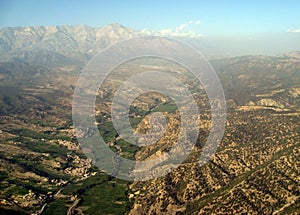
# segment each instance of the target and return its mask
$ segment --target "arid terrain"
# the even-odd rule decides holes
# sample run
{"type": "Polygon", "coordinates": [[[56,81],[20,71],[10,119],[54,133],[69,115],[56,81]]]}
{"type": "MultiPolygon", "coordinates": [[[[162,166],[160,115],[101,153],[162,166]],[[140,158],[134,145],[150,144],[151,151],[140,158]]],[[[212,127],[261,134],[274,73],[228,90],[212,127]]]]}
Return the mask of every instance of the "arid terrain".
{"type": "Polygon", "coordinates": [[[187,70],[172,62],[155,59],[142,59],[126,63],[115,69],[100,88],[96,103],[96,119],[100,134],[111,149],[127,159],[144,160],[155,158],[169,151],[177,137],[180,124],[177,107],[168,97],[153,93],[142,95],[132,103],[130,115],[131,123],[137,132],[145,133],[149,127],[149,119],[147,115],[152,112],[162,112],[168,121],[168,128],[164,136],[157,143],[143,147],[129,144],[118,136],[111,120],[110,108],[113,95],[126,77],[148,70],[170,72],[187,84],[198,104],[201,123],[199,127],[200,134],[195,148],[185,161],[177,168],[163,177],[142,182],[121,180],[106,174],[93,165],[93,161],[87,158],[82,151],[75,136],[72,121],[72,100],[77,78],[88,61],[100,50],[117,41],[134,37],[140,34],[116,24],[97,29],[86,26],[56,26],[0,29],[0,36],[0,206],[1,214],[252,214],[299,214],[300,198],[300,52],[286,53],[275,56],[256,55],[224,58],[209,58],[210,63],[218,75],[225,93],[227,108],[227,118],[225,132],[219,148],[210,162],[201,167],[197,162],[211,126],[210,108],[206,94],[201,85],[187,70]]]}

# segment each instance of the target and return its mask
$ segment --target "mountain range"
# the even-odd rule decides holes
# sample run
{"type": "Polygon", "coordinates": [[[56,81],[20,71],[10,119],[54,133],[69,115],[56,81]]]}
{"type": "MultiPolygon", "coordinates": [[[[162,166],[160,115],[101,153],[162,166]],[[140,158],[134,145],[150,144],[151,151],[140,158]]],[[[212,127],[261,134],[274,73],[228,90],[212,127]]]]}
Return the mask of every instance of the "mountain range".
{"type": "Polygon", "coordinates": [[[100,28],[95,28],[84,25],[72,26],[48,26],[26,27],[17,27],[13,28],[9,27],[0,30],[0,49],[1,61],[20,60],[31,61],[44,63],[48,62],[43,62],[43,58],[47,58],[49,64],[53,64],[54,62],[59,63],[59,59],[64,59],[73,62],[79,60],[88,59],[102,49],[110,45],[111,44],[121,40],[131,38],[137,35],[137,32],[118,24],[113,24],[100,28]]]}
{"type": "Polygon", "coordinates": [[[47,26],[25,27],[17,27],[13,28],[9,27],[0,30],[0,53],[6,53],[14,50],[35,49],[33,48],[44,49],[61,53],[79,52],[86,53],[95,53],[110,44],[117,41],[135,36],[138,33],[119,24],[112,24],[101,28],[94,28],[86,25],[70,26],[47,26]]]}
{"type": "MultiPolygon", "coordinates": [[[[78,61],[85,62],[102,49],[118,41],[146,34],[142,31],[133,30],[116,23],[99,28],[97,27],[91,27],[86,25],[64,26],[39,26],[17,27],[8,27],[0,29],[0,61],[23,60],[28,61],[45,63],[50,65],[54,63],[61,63],[59,59],[65,58],[64,61],[69,61],[73,64],[78,61]],[[48,63],[42,60],[48,57],[48,63]]],[[[200,51],[208,58],[220,58],[251,54],[270,54],[272,55],[297,50],[300,38],[297,35],[290,38],[275,36],[271,38],[241,38],[203,37],[179,37],[177,38],[191,45],[200,51]]]]}

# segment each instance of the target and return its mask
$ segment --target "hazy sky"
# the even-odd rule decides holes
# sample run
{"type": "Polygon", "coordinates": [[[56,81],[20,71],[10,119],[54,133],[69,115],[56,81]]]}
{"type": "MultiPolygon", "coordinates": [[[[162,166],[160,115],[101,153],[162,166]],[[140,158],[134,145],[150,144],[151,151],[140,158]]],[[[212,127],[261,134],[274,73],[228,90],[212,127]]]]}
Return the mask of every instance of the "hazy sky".
{"type": "Polygon", "coordinates": [[[119,23],[125,26],[139,30],[146,29],[153,31],[185,31],[210,36],[244,36],[288,33],[287,30],[294,31],[300,28],[300,0],[290,1],[279,1],[258,0],[246,1],[242,0],[234,1],[227,0],[185,1],[168,1],[164,0],[156,1],[128,1],[124,0],[112,1],[107,0],[99,1],[75,1],[17,0],[0,0],[0,27],[14,26],[59,25],[67,25],[86,24],[95,27],[100,27],[112,23],[119,23]]]}

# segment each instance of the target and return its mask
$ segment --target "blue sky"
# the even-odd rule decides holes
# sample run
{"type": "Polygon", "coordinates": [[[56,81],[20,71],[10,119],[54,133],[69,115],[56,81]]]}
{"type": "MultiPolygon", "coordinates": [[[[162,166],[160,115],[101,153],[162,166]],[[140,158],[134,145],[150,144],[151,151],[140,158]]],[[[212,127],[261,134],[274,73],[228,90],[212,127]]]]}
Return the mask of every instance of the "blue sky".
{"type": "Polygon", "coordinates": [[[96,27],[100,27],[112,23],[119,23],[127,27],[139,30],[146,28],[155,31],[166,29],[175,29],[191,20],[199,24],[190,26],[190,30],[196,31],[197,33],[210,36],[259,35],[287,33],[288,29],[293,30],[300,29],[300,1],[279,1],[258,0],[246,1],[242,0],[236,1],[232,0],[180,1],[127,1],[123,0],[113,1],[69,1],[17,0],[0,0],[0,27],[14,26],[59,25],[68,25],[85,24],[96,27]]]}

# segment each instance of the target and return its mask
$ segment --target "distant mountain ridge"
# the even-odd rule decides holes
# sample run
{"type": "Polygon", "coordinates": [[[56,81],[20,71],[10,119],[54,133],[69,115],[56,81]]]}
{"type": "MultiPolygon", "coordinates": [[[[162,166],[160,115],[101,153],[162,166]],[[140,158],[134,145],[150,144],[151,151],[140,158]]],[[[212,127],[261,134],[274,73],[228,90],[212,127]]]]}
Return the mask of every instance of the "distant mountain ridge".
{"type": "Polygon", "coordinates": [[[67,26],[50,26],[8,27],[0,30],[0,49],[1,61],[9,61],[19,59],[26,60],[30,60],[31,57],[36,58],[41,52],[44,57],[47,55],[51,58],[59,58],[63,56],[80,60],[91,57],[89,55],[93,55],[102,49],[120,40],[132,38],[138,34],[136,31],[125,27],[119,24],[111,24],[101,28],[96,28],[85,25],[67,26]]]}
{"type": "MultiPolygon", "coordinates": [[[[15,61],[13,62],[24,61],[30,63],[41,64],[46,66],[50,65],[79,64],[85,63],[94,55],[104,48],[116,42],[126,39],[132,38],[143,34],[142,32],[131,29],[116,23],[99,28],[97,27],[92,27],[85,25],[63,26],[39,26],[17,27],[7,27],[0,30],[0,62],[15,61]]],[[[211,59],[238,56],[251,54],[262,54],[261,50],[268,49],[268,44],[262,44],[244,40],[238,41],[226,40],[208,37],[202,38],[181,38],[179,39],[186,42],[203,53],[207,57],[211,59]]],[[[279,55],[277,56],[288,56],[299,60],[299,52],[293,52],[279,55]]],[[[285,53],[287,50],[283,50],[281,53],[285,53]]]]}
{"type": "Polygon", "coordinates": [[[70,26],[56,26],[16,27],[14,28],[10,27],[4,28],[0,30],[0,53],[11,51],[15,49],[23,49],[40,48],[58,52],[63,51],[79,51],[92,53],[98,51],[95,49],[100,49],[112,43],[126,38],[130,38],[136,35],[136,31],[125,27],[119,24],[112,24],[101,28],[94,28],[86,25],[70,26]]]}

